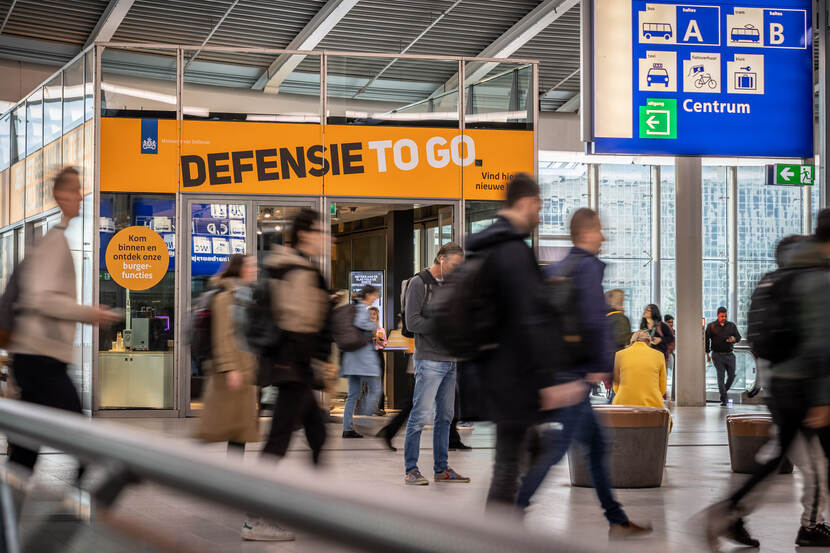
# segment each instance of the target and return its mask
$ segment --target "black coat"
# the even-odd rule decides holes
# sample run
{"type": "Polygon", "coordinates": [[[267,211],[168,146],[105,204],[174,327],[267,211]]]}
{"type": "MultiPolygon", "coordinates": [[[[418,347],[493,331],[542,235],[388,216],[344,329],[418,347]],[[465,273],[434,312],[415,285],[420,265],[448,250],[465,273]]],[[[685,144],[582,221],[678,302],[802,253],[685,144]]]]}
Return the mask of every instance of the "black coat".
{"type": "Polygon", "coordinates": [[[489,280],[482,287],[498,306],[501,317],[499,346],[477,360],[485,404],[485,417],[498,422],[534,423],[539,419],[538,389],[554,384],[557,349],[554,345],[558,335],[555,331],[554,319],[541,273],[534,253],[524,240],[529,235],[518,230],[505,218],[500,216],[492,226],[468,238],[467,247],[469,251],[486,251],[485,272],[489,280]]]}

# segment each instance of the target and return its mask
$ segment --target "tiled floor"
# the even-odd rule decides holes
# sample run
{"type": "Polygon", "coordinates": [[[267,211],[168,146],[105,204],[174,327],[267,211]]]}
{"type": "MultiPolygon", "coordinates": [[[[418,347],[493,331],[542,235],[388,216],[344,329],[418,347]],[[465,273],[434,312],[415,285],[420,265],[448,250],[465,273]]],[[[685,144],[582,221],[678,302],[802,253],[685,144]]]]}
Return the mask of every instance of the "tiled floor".
{"type": "MultiPolygon", "coordinates": [[[[728,411],[714,406],[703,408],[675,408],[674,425],[662,488],[618,491],[618,497],[633,520],[651,520],[656,528],[652,537],[623,548],[612,546],[612,551],[677,552],[699,551],[698,530],[689,519],[699,510],[717,500],[745,477],[731,474],[724,418],[728,411]]],[[[451,452],[450,463],[459,472],[473,477],[471,485],[434,485],[416,489],[403,486],[402,434],[397,442],[398,452],[387,452],[377,439],[341,440],[339,426],[330,424],[324,469],[339,479],[355,482],[376,493],[377,499],[395,504],[413,496],[430,499],[451,521],[453,512],[481,512],[488,487],[493,453],[493,428],[486,424],[477,424],[475,429],[461,431],[473,451],[451,452]]],[[[268,544],[239,541],[238,531],[244,514],[175,493],[158,485],[145,484],[127,491],[117,505],[120,515],[171,535],[176,543],[189,546],[195,551],[292,553],[296,551],[343,551],[339,547],[302,534],[295,543],[268,544]]],[[[534,531],[562,536],[587,544],[605,546],[607,527],[592,489],[570,487],[566,461],[552,470],[526,518],[526,526],[534,531]]],[[[748,520],[750,529],[762,542],[761,552],[793,552],[800,511],[800,474],[776,476],[766,496],[766,504],[748,520]]],[[[132,419],[114,421],[118,424],[140,427],[188,440],[194,420],[166,419],[132,419]]],[[[73,461],[54,452],[43,456],[38,477],[47,483],[70,478],[73,461]]],[[[143,546],[126,544],[116,545],[101,538],[90,544],[91,533],[76,539],[70,551],[147,551],[143,546]]],[[[302,433],[297,433],[284,465],[307,464],[309,455],[302,433]]],[[[424,432],[421,467],[428,474],[431,461],[431,432],[424,432]]],[[[224,456],[224,448],[216,444],[206,449],[208,455],[224,456]]],[[[363,419],[367,431],[380,425],[380,419],[363,419]]],[[[262,444],[253,444],[247,457],[252,459],[262,444]]]]}

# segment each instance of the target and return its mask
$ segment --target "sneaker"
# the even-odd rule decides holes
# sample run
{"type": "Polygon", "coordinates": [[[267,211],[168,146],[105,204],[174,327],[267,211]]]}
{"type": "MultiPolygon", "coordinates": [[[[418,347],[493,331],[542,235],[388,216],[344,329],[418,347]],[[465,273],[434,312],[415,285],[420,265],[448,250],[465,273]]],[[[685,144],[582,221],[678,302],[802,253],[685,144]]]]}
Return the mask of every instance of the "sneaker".
{"type": "Polygon", "coordinates": [[[460,442],[456,443],[450,444],[448,449],[451,451],[462,450],[472,450],[473,448],[459,441],[460,442]]]}
{"type": "Polygon", "coordinates": [[[804,547],[830,547],[830,527],[822,522],[814,527],[810,528],[802,526],[799,530],[795,544],[804,547]]]}
{"type": "Polygon", "coordinates": [[[725,537],[730,531],[735,522],[741,517],[731,505],[729,501],[722,501],[707,508],[700,513],[705,531],[704,538],[711,551],[720,551],[719,544],[720,537],[725,537]]]}
{"type": "Polygon", "coordinates": [[[415,469],[407,473],[405,477],[405,484],[408,485],[421,486],[425,486],[429,484],[428,480],[421,474],[419,470],[415,469]]]}
{"type": "Polygon", "coordinates": [[[386,427],[383,427],[380,431],[376,433],[376,437],[380,438],[389,450],[394,452],[398,449],[392,445],[392,436],[386,427]]]}
{"type": "Polygon", "coordinates": [[[470,429],[474,428],[474,422],[462,421],[457,423],[457,427],[460,428],[470,428],[470,429]]]}
{"type": "Polygon", "coordinates": [[[450,483],[468,483],[472,480],[468,477],[465,477],[458,474],[453,469],[448,467],[445,471],[434,474],[434,478],[435,482],[450,483]]]}
{"type": "Polygon", "coordinates": [[[258,518],[244,521],[241,532],[241,537],[243,540],[256,541],[292,541],[296,538],[293,533],[276,524],[258,518]]]}
{"type": "Polygon", "coordinates": [[[760,546],[760,542],[756,539],[752,538],[746,529],[744,523],[743,518],[739,518],[731,524],[726,531],[723,537],[748,547],[756,548],[760,546]]]}
{"type": "Polygon", "coordinates": [[[630,538],[643,536],[651,533],[653,529],[651,524],[647,523],[642,525],[629,520],[629,521],[624,524],[612,524],[609,529],[609,540],[621,540],[630,538]]]}
{"type": "Polygon", "coordinates": [[[348,430],[350,431],[344,431],[342,435],[342,438],[363,438],[363,436],[357,432],[353,430],[348,430]]]}

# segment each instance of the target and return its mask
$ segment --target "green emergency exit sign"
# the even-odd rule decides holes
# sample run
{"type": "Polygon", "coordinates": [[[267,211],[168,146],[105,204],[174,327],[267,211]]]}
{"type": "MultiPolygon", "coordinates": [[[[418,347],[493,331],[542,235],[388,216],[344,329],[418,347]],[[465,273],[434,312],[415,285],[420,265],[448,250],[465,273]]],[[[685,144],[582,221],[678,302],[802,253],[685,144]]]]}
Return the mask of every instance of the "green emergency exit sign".
{"type": "Polygon", "coordinates": [[[654,99],[648,98],[645,106],[639,106],[639,138],[652,138],[677,139],[677,99],[654,99]]]}
{"type": "Polygon", "coordinates": [[[802,186],[809,186],[814,184],[815,168],[813,164],[775,164],[771,165],[767,165],[767,185],[802,186]]]}

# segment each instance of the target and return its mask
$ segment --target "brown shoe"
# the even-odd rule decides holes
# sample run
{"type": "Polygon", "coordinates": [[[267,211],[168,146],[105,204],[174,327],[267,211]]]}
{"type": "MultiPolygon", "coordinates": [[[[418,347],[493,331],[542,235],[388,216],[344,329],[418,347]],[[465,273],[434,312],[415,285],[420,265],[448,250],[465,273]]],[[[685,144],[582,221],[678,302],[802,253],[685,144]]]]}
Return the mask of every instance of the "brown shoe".
{"type": "Polygon", "coordinates": [[[650,523],[646,523],[645,525],[641,525],[629,520],[626,524],[611,524],[609,531],[609,540],[621,540],[630,538],[643,536],[652,532],[653,529],[650,523]]]}

